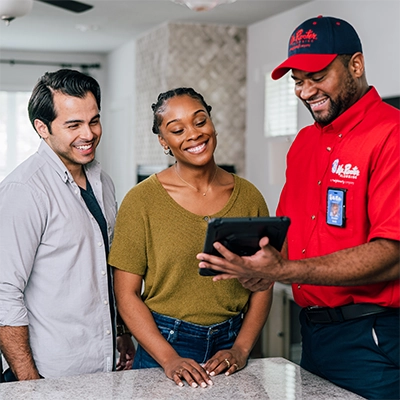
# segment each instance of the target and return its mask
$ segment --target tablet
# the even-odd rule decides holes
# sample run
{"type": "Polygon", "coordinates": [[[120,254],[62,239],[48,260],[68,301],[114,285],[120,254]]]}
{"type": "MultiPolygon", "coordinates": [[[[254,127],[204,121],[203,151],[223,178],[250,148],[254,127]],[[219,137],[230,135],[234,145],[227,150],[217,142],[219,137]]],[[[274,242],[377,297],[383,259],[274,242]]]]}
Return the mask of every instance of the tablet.
{"type": "MultiPolygon", "coordinates": [[[[213,246],[214,242],[218,241],[232,252],[241,256],[249,256],[254,254],[260,249],[259,242],[262,237],[268,237],[272,246],[280,251],[284,242],[290,222],[289,217],[241,217],[239,218],[215,218],[210,220],[208,224],[203,251],[205,253],[221,256],[213,246]]],[[[214,276],[221,272],[210,269],[199,268],[199,274],[203,276],[214,276]]]]}

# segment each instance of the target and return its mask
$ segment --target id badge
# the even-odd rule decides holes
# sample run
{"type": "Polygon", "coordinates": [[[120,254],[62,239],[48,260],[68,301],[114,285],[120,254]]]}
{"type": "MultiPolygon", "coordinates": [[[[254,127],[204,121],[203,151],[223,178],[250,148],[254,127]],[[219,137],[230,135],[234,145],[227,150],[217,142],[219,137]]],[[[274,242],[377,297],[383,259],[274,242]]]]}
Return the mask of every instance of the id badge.
{"type": "Polygon", "coordinates": [[[326,223],[330,225],[340,227],[344,227],[345,225],[346,193],[346,189],[328,188],[327,193],[327,204],[326,223]]]}

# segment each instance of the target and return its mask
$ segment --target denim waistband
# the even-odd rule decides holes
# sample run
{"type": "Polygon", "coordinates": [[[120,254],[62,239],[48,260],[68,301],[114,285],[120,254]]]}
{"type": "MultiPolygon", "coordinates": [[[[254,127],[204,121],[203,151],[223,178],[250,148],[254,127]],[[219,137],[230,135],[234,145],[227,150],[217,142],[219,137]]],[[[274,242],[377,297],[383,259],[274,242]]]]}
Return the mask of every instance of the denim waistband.
{"type": "Polygon", "coordinates": [[[207,326],[200,325],[188,322],[163,315],[152,311],[153,318],[158,326],[170,329],[176,331],[178,330],[182,332],[194,334],[207,337],[207,336],[214,335],[225,332],[231,329],[235,329],[240,328],[243,318],[243,313],[241,312],[235,316],[221,323],[216,324],[207,326]]]}

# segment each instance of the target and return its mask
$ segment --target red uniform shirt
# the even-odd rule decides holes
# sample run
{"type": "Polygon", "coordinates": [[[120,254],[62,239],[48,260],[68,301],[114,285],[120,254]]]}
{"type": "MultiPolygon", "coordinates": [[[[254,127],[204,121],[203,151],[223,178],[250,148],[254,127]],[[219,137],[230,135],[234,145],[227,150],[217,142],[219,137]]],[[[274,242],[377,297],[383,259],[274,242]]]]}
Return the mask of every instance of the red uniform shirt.
{"type": "MultiPolygon", "coordinates": [[[[377,238],[400,240],[400,111],[382,101],[376,90],[372,87],[361,99],[337,118],[330,125],[323,127],[316,123],[303,129],[299,132],[288,153],[287,160],[286,182],[281,195],[276,215],[288,215],[292,221],[288,234],[288,256],[293,260],[322,256],[340,250],[357,246],[377,238]],[[345,227],[327,225],[327,191],[330,187],[346,190],[345,213],[345,227]]],[[[292,285],[295,301],[301,306],[323,306],[334,307],[354,303],[373,303],[385,306],[396,307],[400,306],[399,280],[360,286],[324,286],[296,284],[292,285]]]]}

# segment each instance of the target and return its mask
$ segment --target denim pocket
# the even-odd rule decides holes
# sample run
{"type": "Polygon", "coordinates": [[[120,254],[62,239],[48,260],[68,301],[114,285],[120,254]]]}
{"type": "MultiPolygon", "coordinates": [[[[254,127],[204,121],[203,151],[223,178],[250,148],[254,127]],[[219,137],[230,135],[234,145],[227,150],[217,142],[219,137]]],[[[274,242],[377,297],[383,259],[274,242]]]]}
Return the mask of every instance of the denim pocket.
{"type": "Polygon", "coordinates": [[[158,327],[158,328],[163,337],[168,341],[166,342],[173,343],[175,339],[176,341],[177,336],[177,332],[174,330],[167,327],[159,326],[158,327]]]}

